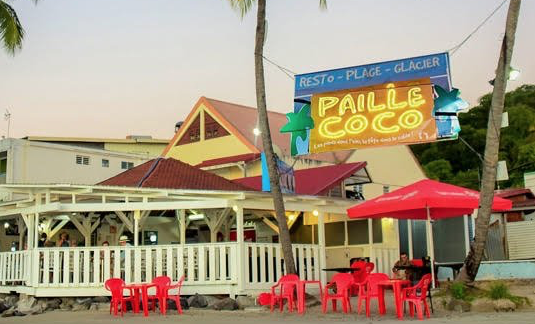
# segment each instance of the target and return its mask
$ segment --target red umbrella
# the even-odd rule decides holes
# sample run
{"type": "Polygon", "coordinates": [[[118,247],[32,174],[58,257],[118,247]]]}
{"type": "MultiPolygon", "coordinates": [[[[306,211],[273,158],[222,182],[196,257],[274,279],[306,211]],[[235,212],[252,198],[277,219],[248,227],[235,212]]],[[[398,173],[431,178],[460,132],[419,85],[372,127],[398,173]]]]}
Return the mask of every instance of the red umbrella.
{"type": "MultiPolygon", "coordinates": [[[[427,220],[426,229],[428,249],[432,262],[434,262],[434,253],[433,238],[431,222],[432,219],[441,219],[462,216],[466,214],[471,214],[473,210],[479,207],[479,192],[461,187],[432,180],[425,179],[349,208],[347,211],[350,218],[390,218],[420,220],[427,220]]],[[[494,197],[492,207],[494,211],[505,211],[512,209],[512,201],[498,197],[494,197]]],[[[434,265],[431,269],[433,281],[433,287],[435,286],[434,277],[434,265]]]]}
{"type": "MultiPolygon", "coordinates": [[[[440,219],[454,217],[458,217],[466,214],[470,214],[479,207],[479,192],[461,187],[432,180],[425,179],[362,203],[347,209],[349,218],[382,218],[386,217],[402,219],[424,220],[428,219],[428,208],[430,219],[440,219]]],[[[492,207],[494,211],[504,211],[512,208],[512,201],[498,197],[494,197],[493,203],[492,207]]]]}

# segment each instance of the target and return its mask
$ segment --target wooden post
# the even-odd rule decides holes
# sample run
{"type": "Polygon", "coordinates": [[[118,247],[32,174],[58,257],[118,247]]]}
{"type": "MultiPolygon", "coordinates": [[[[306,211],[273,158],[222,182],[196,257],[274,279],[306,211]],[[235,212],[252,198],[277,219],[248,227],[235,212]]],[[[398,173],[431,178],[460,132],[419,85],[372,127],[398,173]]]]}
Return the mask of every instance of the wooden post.
{"type": "MultiPolygon", "coordinates": [[[[325,226],[324,219],[325,213],[322,211],[318,211],[318,236],[319,256],[320,260],[319,265],[320,269],[326,267],[326,253],[325,246],[326,248],[325,237],[325,226]]],[[[327,280],[326,272],[320,270],[320,280],[325,287],[327,280]]]]}
{"type": "Polygon", "coordinates": [[[177,218],[178,216],[179,224],[179,228],[180,234],[179,232],[180,239],[180,243],[183,247],[185,245],[186,241],[186,217],[185,210],[177,210],[176,213],[177,218]]]}
{"type": "Polygon", "coordinates": [[[140,210],[135,210],[134,213],[134,246],[138,246],[139,244],[139,221],[141,217],[141,215],[140,210]]]}
{"type": "Polygon", "coordinates": [[[243,207],[237,205],[236,214],[236,229],[238,249],[237,259],[238,285],[238,292],[240,293],[244,292],[246,279],[245,276],[246,273],[245,268],[245,258],[249,257],[245,250],[244,237],[244,218],[243,207]]]}

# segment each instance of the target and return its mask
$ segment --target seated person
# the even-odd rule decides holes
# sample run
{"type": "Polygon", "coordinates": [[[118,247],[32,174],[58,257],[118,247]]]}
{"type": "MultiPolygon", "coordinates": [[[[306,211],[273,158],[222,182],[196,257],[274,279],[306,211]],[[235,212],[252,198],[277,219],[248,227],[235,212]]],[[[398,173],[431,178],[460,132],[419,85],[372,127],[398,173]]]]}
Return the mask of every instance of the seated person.
{"type": "Polygon", "coordinates": [[[408,257],[407,253],[401,251],[400,256],[400,260],[397,261],[392,269],[393,273],[395,279],[398,279],[411,280],[412,274],[412,269],[409,268],[405,269],[399,269],[399,267],[411,267],[412,265],[408,257]]]}

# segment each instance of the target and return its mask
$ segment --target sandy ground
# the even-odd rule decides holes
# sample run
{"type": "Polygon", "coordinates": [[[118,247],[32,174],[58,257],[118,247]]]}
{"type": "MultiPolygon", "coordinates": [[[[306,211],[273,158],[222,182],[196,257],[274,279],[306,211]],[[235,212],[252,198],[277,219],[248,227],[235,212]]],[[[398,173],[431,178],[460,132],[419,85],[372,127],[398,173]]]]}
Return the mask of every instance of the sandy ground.
{"type": "MultiPolygon", "coordinates": [[[[149,317],[145,318],[141,315],[129,313],[125,314],[124,318],[110,316],[107,311],[85,312],[54,311],[39,315],[6,318],[0,319],[0,323],[11,323],[22,324],[26,323],[55,324],[68,324],[73,323],[77,324],[140,323],[162,323],[201,324],[250,324],[285,323],[308,324],[337,322],[338,323],[349,323],[360,322],[367,323],[378,322],[384,324],[399,323],[392,311],[381,317],[373,314],[370,320],[363,315],[336,313],[322,314],[319,307],[314,307],[305,314],[301,316],[294,313],[271,313],[267,310],[247,311],[219,311],[194,309],[186,310],[183,315],[177,315],[174,311],[171,315],[164,316],[152,312],[149,317]]],[[[492,324],[505,323],[518,324],[534,323],[535,312],[527,311],[519,311],[511,313],[477,313],[451,314],[447,313],[433,314],[431,319],[425,323],[444,323],[475,324],[479,323],[492,324]]],[[[415,319],[406,318],[404,322],[419,322],[415,319]]]]}

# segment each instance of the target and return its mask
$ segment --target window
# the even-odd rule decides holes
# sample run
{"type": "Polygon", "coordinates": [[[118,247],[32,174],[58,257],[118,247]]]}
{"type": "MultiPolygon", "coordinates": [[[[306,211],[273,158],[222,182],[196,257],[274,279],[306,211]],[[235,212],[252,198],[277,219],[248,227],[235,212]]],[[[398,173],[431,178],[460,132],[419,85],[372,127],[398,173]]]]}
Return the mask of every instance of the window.
{"type": "Polygon", "coordinates": [[[108,168],[109,166],[109,160],[107,159],[102,159],[102,167],[108,168]]]}
{"type": "Polygon", "coordinates": [[[134,163],[132,162],[122,161],[121,164],[121,169],[125,169],[126,170],[130,169],[134,167],[134,163]]]}
{"type": "Polygon", "coordinates": [[[90,157],[88,156],[76,155],[76,164],[85,165],[89,165],[90,161],[90,157]]]}
{"type": "MultiPolygon", "coordinates": [[[[348,235],[348,244],[351,245],[369,244],[368,220],[355,220],[353,221],[347,221],[348,235]]],[[[383,243],[382,232],[382,224],[381,219],[373,219],[372,223],[373,241],[375,243],[383,243]]]]}

